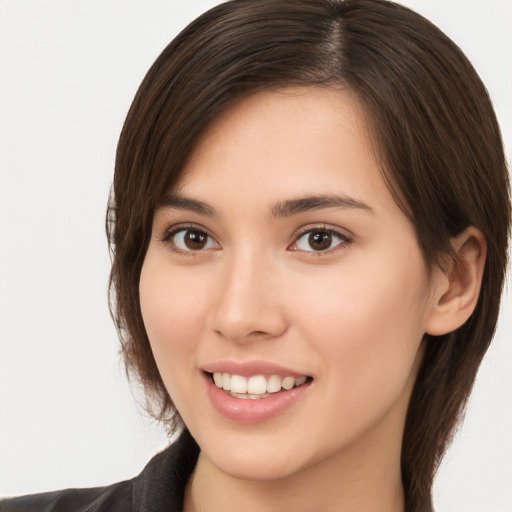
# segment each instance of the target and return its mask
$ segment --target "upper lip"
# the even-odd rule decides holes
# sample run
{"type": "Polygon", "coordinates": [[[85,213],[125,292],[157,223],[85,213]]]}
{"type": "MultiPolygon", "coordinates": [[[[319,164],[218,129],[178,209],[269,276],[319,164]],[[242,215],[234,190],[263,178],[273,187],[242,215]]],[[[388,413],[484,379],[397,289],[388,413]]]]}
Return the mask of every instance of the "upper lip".
{"type": "Polygon", "coordinates": [[[229,360],[220,360],[200,366],[202,370],[209,373],[213,373],[217,372],[226,373],[248,377],[255,375],[272,375],[289,376],[297,378],[303,376],[307,376],[307,374],[295,371],[289,368],[268,361],[258,360],[253,360],[244,362],[229,360]]]}

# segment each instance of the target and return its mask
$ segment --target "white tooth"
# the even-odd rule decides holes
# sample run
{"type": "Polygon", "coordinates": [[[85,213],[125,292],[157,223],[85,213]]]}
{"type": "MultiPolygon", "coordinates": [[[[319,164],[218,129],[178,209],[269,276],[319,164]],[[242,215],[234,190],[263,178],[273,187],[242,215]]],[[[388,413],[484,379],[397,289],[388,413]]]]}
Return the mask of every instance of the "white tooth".
{"type": "Polygon", "coordinates": [[[271,396],[267,393],[263,393],[265,394],[253,394],[255,395],[246,394],[245,396],[249,397],[249,399],[255,400],[267,397],[267,396],[271,396]]]}
{"type": "Polygon", "coordinates": [[[228,373],[223,373],[222,376],[222,388],[227,391],[229,391],[231,388],[231,375],[228,373]]]}
{"type": "Polygon", "coordinates": [[[249,395],[246,393],[239,393],[233,392],[231,391],[230,393],[233,397],[246,399],[249,395]]]}
{"type": "Polygon", "coordinates": [[[273,393],[277,392],[281,390],[281,378],[277,375],[272,375],[269,379],[266,384],[266,389],[268,393],[273,393]]]}
{"type": "Polygon", "coordinates": [[[247,380],[245,377],[237,375],[233,375],[231,378],[231,386],[230,388],[232,392],[239,393],[247,393],[247,380]]]}
{"type": "Polygon", "coordinates": [[[251,394],[256,394],[260,395],[266,393],[267,389],[267,385],[265,377],[261,375],[251,377],[248,381],[247,392],[251,394]]]}
{"type": "Polygon", "coordinates": [[[214,372],[213,375],[214,382],[217,387],[222,388],[223,382],[223,378],[221,373],[219,372],[214,372]]]}
{"type": "Polygon", "coordinates": [[[285,377],[282,381],[282,386],[285,390],[289,390],[293,388],[295,384],[295,378],[293,377],[285,377]]]}
{"type": "Polygon", "coordinates": [[[295,379],[295,386],[299,386],[305,383],[306,381],[306,377],[304,376],[300,377],[295,379]]]}
{"type": "Polygon", "coordinates": [[[271,395],[267,393],[263,394],[256,394],[240,393],[236,393],[231,391],[230,394],[235,397],[238,398],[251,400],[255,400],[264,398],[269,396],[271,395]]]}

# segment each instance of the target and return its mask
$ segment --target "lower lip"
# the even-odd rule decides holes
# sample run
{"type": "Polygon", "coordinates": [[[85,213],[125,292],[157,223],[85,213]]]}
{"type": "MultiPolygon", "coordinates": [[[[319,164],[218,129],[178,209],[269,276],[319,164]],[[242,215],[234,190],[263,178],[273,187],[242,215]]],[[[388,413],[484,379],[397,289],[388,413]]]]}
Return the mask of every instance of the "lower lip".
{"type": "Polygon", "coordinates": [[[261,399],[246,399],[234,397],[222,389],[217,387],[209,374],[205,374],[208,395],[212,403],[219,413],[231,420],[240,423],[255,423],[267,421],[281,414],[298,402],[302,398],[309,388],[311,383],[308,382],[298,387],[285,391],[284,390],[261,399]]]}

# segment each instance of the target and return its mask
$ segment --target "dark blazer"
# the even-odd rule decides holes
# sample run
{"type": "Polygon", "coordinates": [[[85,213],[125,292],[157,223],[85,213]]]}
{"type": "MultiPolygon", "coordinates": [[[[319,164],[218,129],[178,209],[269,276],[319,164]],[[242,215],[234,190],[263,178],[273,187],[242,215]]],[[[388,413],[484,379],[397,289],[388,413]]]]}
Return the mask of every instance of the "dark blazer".
{"type": "Polygon", "coordinates": [[[104,487],[81,489],[69,489],[4,499],[0,503],[0,512],[182,512],[184,490],[189,477],[195,465],[200,449],[186,429],[171,446],[151,459],[141,473],[135,478],[104,487]]]}

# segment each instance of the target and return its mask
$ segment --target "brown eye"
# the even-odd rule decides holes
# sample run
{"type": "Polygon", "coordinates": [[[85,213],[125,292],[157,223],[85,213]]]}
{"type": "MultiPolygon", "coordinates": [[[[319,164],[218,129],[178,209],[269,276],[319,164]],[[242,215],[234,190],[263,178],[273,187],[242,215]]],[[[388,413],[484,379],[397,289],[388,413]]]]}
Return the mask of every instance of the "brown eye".
{"type": "Polygon", "coordinates": [[[192,250],[196,250],[203,249],[207,242],[208,236],[203,232],[187,230],[184,236],[184,243],[188,248],[192,250]]]}
{"type": "Polygon", "coordinates": [[[169,239],[178,251],[186,252],[199,251],[207,249],[218,248],[218,244],[214,241],[212,237],[205,232],[198,229],[187,228],[189,229],[180,229],[172,234],[169,239]]]}
{"type": "Polygon", "coordinates": [[[306,232],[298,238],[295,244],[295,250],[310,252],[325,252],[335,247],[348,242],[348,238],[341,234],[331,230],[323,229],[314,229],[306,232]]]}
{"type": "Polygon", "coordinates": [[[332,241],[332,234],[325,232],[313,232],[309,234],[308,239],[309,246],[316,251],[322,251],[327,249],[331,247],[332,241]]]}

